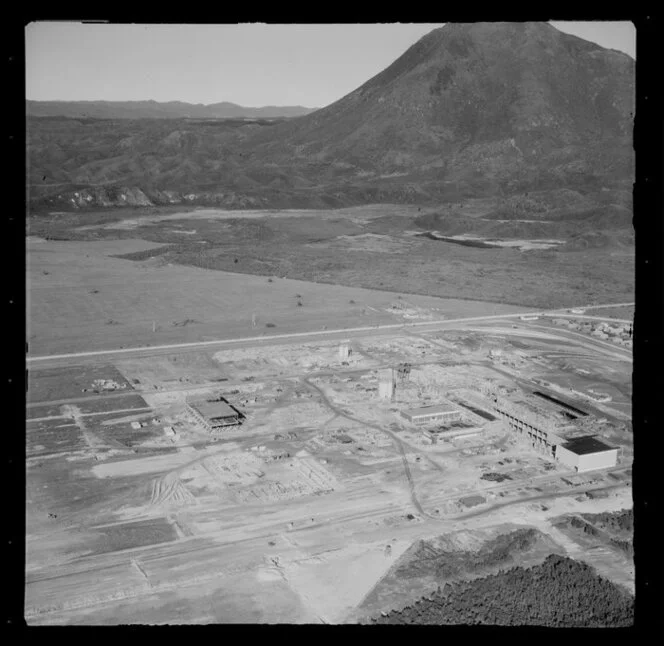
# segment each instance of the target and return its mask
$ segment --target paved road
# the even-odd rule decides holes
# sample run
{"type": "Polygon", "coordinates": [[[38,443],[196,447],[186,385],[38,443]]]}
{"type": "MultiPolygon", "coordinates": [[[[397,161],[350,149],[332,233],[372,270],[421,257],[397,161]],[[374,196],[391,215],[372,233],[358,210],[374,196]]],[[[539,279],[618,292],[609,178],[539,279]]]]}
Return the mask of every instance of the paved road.
{"type": "Polygon", "coordinates": [[[592,316],[576,314],[565,314],[559,316],[562,318],[567,318],[584,319],[604,321],[609,322],[630,324],[634,323],[632,319],[621,319],[609,317],[597,316],[592,316]]]}
{"type": "Polygon", "coordinates": [[[632,361],[632,350],[612,343],[608,342],[571,330],[538,322],[533,328],[540,329],[544,329],[561,338],[569,338],[573,337],[583,339],[585,347],[595,350],[602,351],[608,354],[606,351],[611,350],[611,354],[622,359],[632,361]]]}
{"type": "MultiPolygon", "coordinates": [[[[286,339],[312,338],[335,338],[341,336],[376,333],[394,331],[399,329],[416,327],[424,329],[430,327],[437,328],[475,322],[519,318],[523,316],[537,316],[567,313],[568,309],[545,311],[461,318],[370,326],[332,330],[320,330],[304,333],[294,333],[218,340],[133,348],[128,348],[64,354],[27,357],[27,364],[32,367],[65,360],[78,360],[88,358],[135,356],[143,356],[184,349],[194,350],[206,347],[222,347],[226,345],[248,344],[250,346],[263,343],[269,343],[286,339]]],[[[615,303],[600,307],[616,307],[615,303]]]]}
{"type": "MultiPolygon", "coordinates": [[[[632,350],[588,335],[537,320],[533,321],[520,322],[518,330],[506,329],[499,330],[501,334],[511,334],[517,336],[522,335],[527,336],[535,336],[532,332],[540,331],[545,333],[549,336],[557,337],[560,339],[576,341],[577,344],[591,350],[609,354],[620,360],[632,361],[632,350]],[[580,343],[575,339],[580,339],[585,343],[580,343]],[[526,333],[531,331],[530,335],[526,333]]],[[[469,330],[479,331],[480,332],[486,330],[479,326],[475,328],[470,327],[469,330]]]]}
{"type": "Polygon", "coordinates": [[[602,484],[594,486],[580,485],[569,490],[560,492],[550,493],[545,493],[491,504],[490,506],[479,510],[464,513],[454,518],[458,520],[470,518],[490,513],[500,508],[538,501],[550,500],[561,497],[568,496],[572,496],[581,493],[591,492],[608,491],[625,487],[627,483],[623,482],[621,483],[608,485],[602,484]]]}
{"type": "MultiPolygon", "coordinates": [[[[586,310],[593,309],[602,309],[612,307],[628,307],[636,305],[634,302],[629,302],[627,303],[622,303],[606,305],[605,304],[597,305],[592,305],[583,307],[573,308],[568,309],[582,309],[586,310]]],[[[569,310],[564,310],[567,311],[569,310]]]]}

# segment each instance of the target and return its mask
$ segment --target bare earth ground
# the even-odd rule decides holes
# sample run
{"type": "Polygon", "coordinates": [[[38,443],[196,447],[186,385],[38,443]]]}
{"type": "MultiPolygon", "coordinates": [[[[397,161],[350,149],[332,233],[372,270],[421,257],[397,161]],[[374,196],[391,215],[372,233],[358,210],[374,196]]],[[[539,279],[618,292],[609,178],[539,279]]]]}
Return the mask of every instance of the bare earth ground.
{"type": "MultiPolygon", "coordinates": [[[[411,602],[435,582],[398,580],[394,569],[416,541],[432,539],[465,551],[516,527],[535,527],[543,536],[529,554],[514,553],[514,559],[540,559],[548,549],[587,561],[606,577],[633,590],[633,564],[604,545],[593,546],[554,526],[562,514],[608,511],[631,507],[631,352],[610,343],[532,320],[444,322],[448,319],[524,312],[527,308],[378,291],[170,265],[157,258],[130,261],[111,256],[153,249],[155,244],[132,239],[58,242],[28,241],[29,369],[27,422],[26,618],[29,624],[214,623],[349,623],[411,602]],[[476,397],[485,384],[532,395],[534,389],[557,394],[532,380],[556,380],[563,387],[611,389],[612,402],[574,401],[588,413],[588,427],[622,450],[617,468],[575,475],[517,440],[501,422],[478,415],[476,397]],[[398,414],[400,409],[444,401],[457,402],[468,437],[447,437],[435,444],[398,414]],[[212,436],[190,413],[186,401],[221,395],[246,416],[242,425],[212,436]],[[224,346],[153,350],[145,345],[257,336],[263,333],[318,332],[305,339],[230,342],[224,346]],[[350,335],[351,356],[339,356],[339,337],[325,336],[322,329],[412,322],[427,325],[350,335]],[[412,364],[394,402],[378,399],[380,374],[401,362],[412,364]],[[139,348],[122,354],[48,359],[39,355],[122,347],[139,348]],[[473,545],[456,539],[474,535],[473,545]]],[[[366,246],[386,244],[371,237],[359,241],[366,246]]],[[[559,418],[560,408],[547,403],[549,415],[559,418]]]]}
{"type": "MultiPolygon", "coordinates": [[[[491,422],[464,408],[463,422],[480,433],[431,445],[420,432],[394,413],[398,409],[449,398],[466,402],[483,382],[513,386],[506,364],[486,360],[491,349],[502,348],[502,359],[523,360],[519,385],[556,369],[561,356],[585,355],[584,366],[599,373],[606,360],[602,347],[589,340],[587,349],[528,325],[509,327],[487,324],[480,333],[458,329],[363,337],[352,342],[354,350],[345,366],[339,362],[337,342],[324,339],[246,347],[127,356],[110,364],[103,357],[94,365],[32,369],[29,384],[41,416],[28,419],[26,616],[30,624],[202,623],[215,622],[350,622],[399,606],[426,592],[433,582],[384,578],[414,542],[463,531],[475,541],[456,545],[460,549],[479,549],[484,539],[501,534],[507,526],[536,527],[544,536],[530,558],[534,562],[551,550],[586,560],[609,578],[631,589],[634,574],[627,561],[613,558],[611,550],[587,550],[551,524],[563,513],[620,509],[631,505],[629,431],[616,424],[598,427],[601,435],[612,433],[626,444],[619,466],[608,471],[574,475],[520,443],[498,421],[491,422]],[[185,400],[221,392],[247,416],[243,425],[211,437],[186,410],[185,400]],[[379,371],[403,359],[412,363],[410,380],[402,385],[396,404],[376,398],[379,371]],[[76,393],[73,387],[103,376],[131,386],[118,391],[76,393]],[[125,399],[139,396],[146,408],[128,408],[125,399]],[[508,478],[498,482],[481,476],[497,472],[508,478]],[[138,431],[129,426],[135,419],[146,424],[138,431]]],[[[614,364],[616,384],[629,380],[630,362],[627,354],[614,364]]],[[[516,553],[516,563],[528,555],[516,553]]]]}

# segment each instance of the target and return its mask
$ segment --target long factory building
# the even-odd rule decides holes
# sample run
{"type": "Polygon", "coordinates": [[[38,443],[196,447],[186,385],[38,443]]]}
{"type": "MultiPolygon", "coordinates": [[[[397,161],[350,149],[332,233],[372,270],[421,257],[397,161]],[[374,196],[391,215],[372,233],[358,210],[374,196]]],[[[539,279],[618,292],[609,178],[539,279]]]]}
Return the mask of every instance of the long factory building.
{"type": "Polygon", "coordinates": [[[511,429],[527,440],[535,450],[549,455],[568,467],[580,472],[613,467],[618,463],[618,449],[607,444],[599,438],[591,435],[579,437],[566,437],[565,430],[545,416],[523,405],[507,400],[491,390],[483,390],[482,394],[487,398],[491,408],[511,429]]]}
{"type": "Polygon", "coordinates": [[[461,420],[461,413],[459,409],[449,404],[441,404],[400,411],[401,416],[410,422],[417,425],[422,425],[437,422],[451,422],[461,420]]]}
{"type": "Polygon", "coordinates": [[[617,465],[618,449],[610,446],[595,436],[564,438],[563,430],[545,417],[520,405],[506,400],[493,393],[486,393],[493,409],[510,427],[530,443],[534,449],[551,456],[567,466],[580,472],[594,469],[611,467],[617,465]]]}

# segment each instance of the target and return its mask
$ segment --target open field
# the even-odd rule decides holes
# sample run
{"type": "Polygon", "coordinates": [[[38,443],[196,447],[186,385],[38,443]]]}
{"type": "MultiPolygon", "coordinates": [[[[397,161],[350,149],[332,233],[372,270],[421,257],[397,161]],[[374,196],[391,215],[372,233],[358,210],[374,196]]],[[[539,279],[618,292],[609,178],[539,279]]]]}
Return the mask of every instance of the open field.
{"type": "Polygon", "coordinates": [[[273,323],[276,333],[285,333],[436,319],[460,316],[487,315],[519,312],[525,309],[513,306],[409,295],[404,297],[388,292],[223,272],[144,261],[132,262],[113,257],[121,251],[152,249],[155,245],[135,240],[89,242],[28,242],[28,341],[30,355],[53,354],[60,352],[142,346],[213,339],[255,336],[272,331],[265,326],[273,323]],[[255,312],[256,328],[251,324],[255,312]]]}
{"type": "MultiPolygon", "coordinates": [[[[625,447],[616,468],[577,474],[518,440],[476,397],[483,385],[518,391],[525,397],[540,387],[533,379],[560,371],[560,361],[576,362],[581,354],[585,368],[597,367],[592,380],[602,381],[603,348],[519,321],[517,326],[489,322],[447,329],[444,323],[349,339],[351,354],[342,362],[338,339],[320,338],[155,352],[143,348],[120,356],[91,356],[85,364],[31,369],[28,420],[26,617],[30,624],[199,623],[215,622],[320,623],[354,622],[411,602],[439,583],[435,576],[393,577],[420,544],[433,545],[450,563],[440,571],[464,580],[520,562],[539,562],[552,552],[588,561],[606,577],[630,588],[634,572],[598,553],[585,554],[583,544],[554,526],[563,515],[609,512],[631,505],[631,434],[623,423],[597,420],[593,432],[625,447]],[[474,432],[456,437],[453,424],[435,442],[399,415],[398,410],[442,401],[460,403],[461,426],[474,432]],[[188,400],[221,395],[245,416],[243,424],[212,434],[187,409],[188,400]],[[399,386],[395,403],[377,396],[383,371],[404,361],[411,363],[410,377],[399,386]],[[131,391],[81,392],[95,378],[131,385],[131,391]],[[530,526],[532,542],[500,538],[530,526]],[[472,556],[474,550],[486,555],[485,566],[472,556]],[[520,366],[520,378],[511,375],[512,363],[520,366]],[[444,537],[465,536],[465,543],[444,537]]],[[[630,380],[627,359],[609,377],[620,387],[630,380]]],[[[543,402],[552,419],[562,418],[562,407],[543,402]]]]}
{"type": "Polygon", "coordinates": [[[49,401],[75,397],[93,397],[104,389],[98,381],[112,381],[113,389],[119,391],[131,391],[132,387],[118,371],[112,366],[106,366],[98,366],[59,368],[34,371],[28,374],[28,403],[32,402],[49,401]]]}
{"type": "MultiPolygon", "coordinates": [[[[109,240],[138,238],[158,244],[161,248],[127,249],[116,253],[143,263],[151,257],[153,263],[170,263],[251,275],[286,277],[290,279],[447,298],[466,299],[535,307],[557,308],[593,302],[619,302],[632,300],[634,264],[633,247],[629,241],[616,242],[622,253],[611,255],[606,248],[589,247],[574,251],[558,249],[528,249],[532,240],[566,238],[571,232],[558,230],[560,223],[550,222],[551,231],[541,222],[531,225],[503,224],[504,232],[495,231],[489,237],[507,246],[495,248],[479,248],[418,235],[442,224],[433,208],[385,204],[340,209],[227,211],[218,209],[146,211],[125,212],[111,211],[106,218],[94,213],[34,216],[29,223],[30,234],[74,241],[109,240]]],[[[493,220],[484,221],[482,214],[463,216],[463,221],[449,232],[458,234],[479,224],[496,228],[493,220]]]]}

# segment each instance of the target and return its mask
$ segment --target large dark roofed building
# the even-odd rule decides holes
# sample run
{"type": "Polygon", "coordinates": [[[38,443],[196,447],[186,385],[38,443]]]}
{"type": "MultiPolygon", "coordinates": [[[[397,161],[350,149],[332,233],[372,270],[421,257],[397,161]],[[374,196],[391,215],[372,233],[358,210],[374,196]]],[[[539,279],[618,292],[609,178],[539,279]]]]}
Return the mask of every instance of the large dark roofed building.
{"type": "Polygon", "coordinates": [[[195,401],[188,404],[189,409],[198,420],[202,424],[210,431],[226,427],[240,424],[241,418],[241,414],[226,402],[221,399],[216,401],[195,401]]]}
{"type": "Polygon", "coordinates": [[[594,453],[601,451],[611,450],[613,447],[610,446],[597,438],[593,436],[584,436],[571,439],[562,446],[578,455],[584,455],[594,453]]]}
{"type": "Polygon", "coordinates": [[[596,437],[590,436],[582,436],[570,440],[558,446],[556,452],[556,456],[559,461],[569,467],[574,469],[579,472],[611,467],[617,465],[618,448],[612,447],[596,437]]]}

